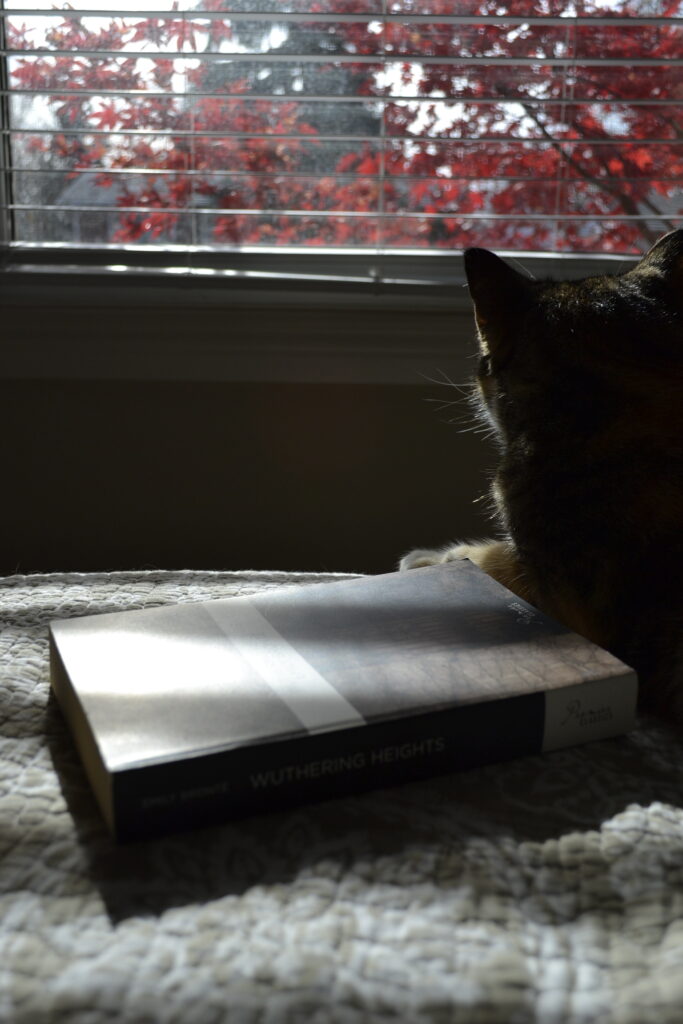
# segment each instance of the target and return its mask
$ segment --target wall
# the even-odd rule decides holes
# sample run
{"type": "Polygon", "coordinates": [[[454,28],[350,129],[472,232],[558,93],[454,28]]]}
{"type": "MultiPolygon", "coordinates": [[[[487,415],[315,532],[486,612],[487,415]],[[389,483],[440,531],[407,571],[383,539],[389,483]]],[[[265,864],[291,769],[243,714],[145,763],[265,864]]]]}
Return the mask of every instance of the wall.
{"type": "Polygon", "coordinates": [[[493,458],[480,439],[445,422],[461,407],[437,411],[440,399],[458,397],[437,384],[277,383],[30,379],[0,380],[0,427],[3,439],[4,496],[2,501],[0,571],[103,570],[151,567],[173,568],[389,571],[404,550],[488,533],[485,504],[472,502],[487,489],[486,472],[493,458]]]}

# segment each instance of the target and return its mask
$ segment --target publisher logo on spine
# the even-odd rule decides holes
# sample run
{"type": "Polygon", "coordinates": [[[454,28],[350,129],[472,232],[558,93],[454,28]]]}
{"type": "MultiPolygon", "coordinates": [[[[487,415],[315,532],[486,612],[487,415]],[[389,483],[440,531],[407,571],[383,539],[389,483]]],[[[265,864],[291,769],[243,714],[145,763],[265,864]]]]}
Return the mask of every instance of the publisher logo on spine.
{"type": "Polygon", "coordinates": [[[545,695],[544,731],[542,749],[546,751],[585,742],[593,738],[604,738],[629,731],[635,724],[635,708],[637,693],[637,681],[634,673],[629,673],[603,679],[588,686],[584,684],[547,691],[545,695]]]}
{"type": "Polygon", "coordinates": [[[610,722],[614,718],[612,708],[606,704],[598,706],[587,706],[579,699],[573,699],[567,703],[565,716],[561,724],[563,725],[574,724],[583,729],[589,728],[593,726],[610,722]]]}

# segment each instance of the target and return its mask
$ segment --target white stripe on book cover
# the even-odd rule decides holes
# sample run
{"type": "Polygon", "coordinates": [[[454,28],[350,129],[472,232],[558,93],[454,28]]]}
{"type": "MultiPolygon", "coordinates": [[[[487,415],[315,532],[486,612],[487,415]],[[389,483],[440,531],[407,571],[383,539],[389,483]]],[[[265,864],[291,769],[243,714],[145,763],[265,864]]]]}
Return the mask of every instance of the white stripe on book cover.
{"type": "Polygon", "coordinates": [[[203,607],[244,660],[287,706],[309,732],[324,731],[333,728],[365,724],[365,719],[268,621],[255,606],[246,600],[229,601],[229,607],[224,607],[219,603],[206,603],[203,607]]]}

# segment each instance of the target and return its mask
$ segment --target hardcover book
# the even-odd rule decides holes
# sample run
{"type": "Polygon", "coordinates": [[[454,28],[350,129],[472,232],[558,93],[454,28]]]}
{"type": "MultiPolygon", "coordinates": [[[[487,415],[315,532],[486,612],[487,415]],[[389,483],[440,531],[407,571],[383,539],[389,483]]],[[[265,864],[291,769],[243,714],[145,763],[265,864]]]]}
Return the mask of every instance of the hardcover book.
{"type": "Polygon", "coordinates": [[[540,613],[465,560],[403,572],[276,589],[249,596],[83,617],[51,623],[51,680],[109,828],[117,838],[125,839],[217,821],[291,803],[323,799],[352,791],[383,786],[624,733],[634,726],[637,684],[634,672],[605,651],[540,613]]]}

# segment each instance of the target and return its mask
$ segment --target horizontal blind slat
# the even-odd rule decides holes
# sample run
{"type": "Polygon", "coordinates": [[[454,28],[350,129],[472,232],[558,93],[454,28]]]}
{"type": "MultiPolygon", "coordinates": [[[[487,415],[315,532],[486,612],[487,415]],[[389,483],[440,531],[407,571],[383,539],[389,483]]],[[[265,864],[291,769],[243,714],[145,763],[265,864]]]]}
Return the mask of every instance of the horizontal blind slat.
{"type": "Polygon", "coordinates": [[[368,220],[423,219],[431,220],[456,217],[468,221],[495,221],[503,223],[515,223],[521,221],[593,221],[598,217],[612,221],[635,221],[639,222],[658,221],[669,222],[671,214],[616,214],[604,212],[587,214],[569,213],[536,214],[521,212],[517,214],[497,214],[493,212],[460,212],[456,211],[435,213],[418,211],[386,212],[375,210],[356,211],[350,210],[306,210],[276,209],[258,210],[251,208],[210,209],[158,207],[80,206],[61,206],[12,204],[9,208],[18,212],[119,214],[123,212],[149,215],[153,214],[194,217],[219,216],[223,218],[240,217],[315,219],[342,219],[347,218],[368,220]]]}
{"type": "Polygon", "coordinates": [[[518,15],[502,14],[460,15],[402,13],[351,13],[264,11],[205,11],[198,9],[186,11],[168,11],[111,9],[48,9],[23,8],[0,10],[0,18],[7,20],[20,17],[47,18],[61,18],[65,20],[79,20],[83,18],[114,18],[124,20],[187,21],[270,22],[278,24],[321,24],[338,23],[367,24],[382,23],[412,26],[453,25],[523,25],[557,27],[657,27],[683,24],[683,15],[660,17],[653,16],[547,15],[518,15]]]}
{"type": "MultiPolygon", "coordinates": [[[[266,182],[283,180],[302,181],[318,181],[319,177],[300,171],[289,172],[285,171],[264,172],[232,169],[207,171],[191,169],[178,170],[139,168],[93,168],[85,167],[72,171],[74,178],[91,176],[122,177],[177,177],[180,172],[183,177],[218,178],[223,180],[242,179],[266,182]]],[[[394,174],[386,172],[384,176],[359,172],[335,174],[335,181],[342,183],[364,181],[376,183],[381,181],[405,184],[427,183],[446,187],[455,182],[472,180],[481,181],[480,177],[473,178],[464,169],[455,177],[422,175],[418,177],[400,173],[394,174]]],[[[486,181],[527,183],[531,180],[538,184],[557,182],[557,176],[534,175],[532,180],[529,176],[498,174],[492,176],[486,181]]],[[[63,171],[29,168],[11,164],[0,166],[0,173],[7,172],[18,175],[63,176],[63,171]]],[[[666,176],[658,174],[652,179],[661,182],[683,182],[681,176],[666,176]]],[[[620,175],[619,180],[623,182],[642,182],[643,178],[620,175]]],[[[683,140],[681,144],[683,157],[683,140]]]]}
{"type": "MultiPolygon", "coordinates": [[[[317,135],[290,133],[241,132],[215,131],[128,129],[81,129],[75,130],[53,129],[21,129],[1,128],[0,134],[8,136],[15,135],[48,135],[148,137],[161,138],[206,138],[240,140],[257,139],[280,142],[284,141],[349,142],[378,143],[405,142],[416,143],[453,143],[469,145],[485,143],[527,143],[569,145],[604,145],[622,148],[625,144],[635,141],[627,137],[611,138],[566,138],[544,134],[533,137],[507,136],[479,136],[474,138],[457,136],[437,135],[422,136],[418,135],[388,134],[384,135],[350,134],[317,135]]],[[[661,137],[638,140],[638,146],[669,145],[683,141],[683,134],[669,137],[661,137]]]]}
{"type": "Polygon", "coordinates": [[[306,64],[363,64],[378,65],[413,62],[426,65],[460,66],[464,67],[481,66],[526,67],[530,66],[583,67],[615,67],[626,71],[633,67],[683,67],[683,57],[669,58],[662,57],[598,58],[539,56],[531,57],[501,57],[496,56],[472,57],[423,55],[418,52],[393,54],[383,53],[372,55],[331,53],[327,55],[299,53],[270,53],[265,54],[236,52],[150,51],[86,50],[0,49],[0,58],[48,57],[59,59],[73,58],[93,60],[165,60],[193,62],[259,62],[265,65],[288,62],[306,64]]]}
{"type": "Polygon", "coordinates": [[[680,100],[651,98],[643,99],[623,99],[611,97],[596,97],[589,100],[558,98],[541,98],[528,96],[510,97],[475,97],[454,95],[442,97],[407,95],[394,96],[381,94],[360,97],[329,95],[296,94],[278,95],[261,93],[235,94],[200,92],[185,93],[157,92],[145,90],[99,89],[95,90],[67,89],[61,87],[57,89],[35,90],[11,89],[0,89],[0,96],[12,96],[41,97],[53,100],[65,98],[99,97],[104,96],[136,99],[157,98],[180,99],[216,99],[226,103],[232,102],[246,105],[252,103],[293,104],[322,103],[335,105],[348,104],[376,104],[393,105],[404,104],[433,105],[437,102],[447,104],[511,106],[523,104],[536,107],[564,105],[578,106],[587,104],[632,107],[666,107],[676,110],[682,109],[680,100]]]}

